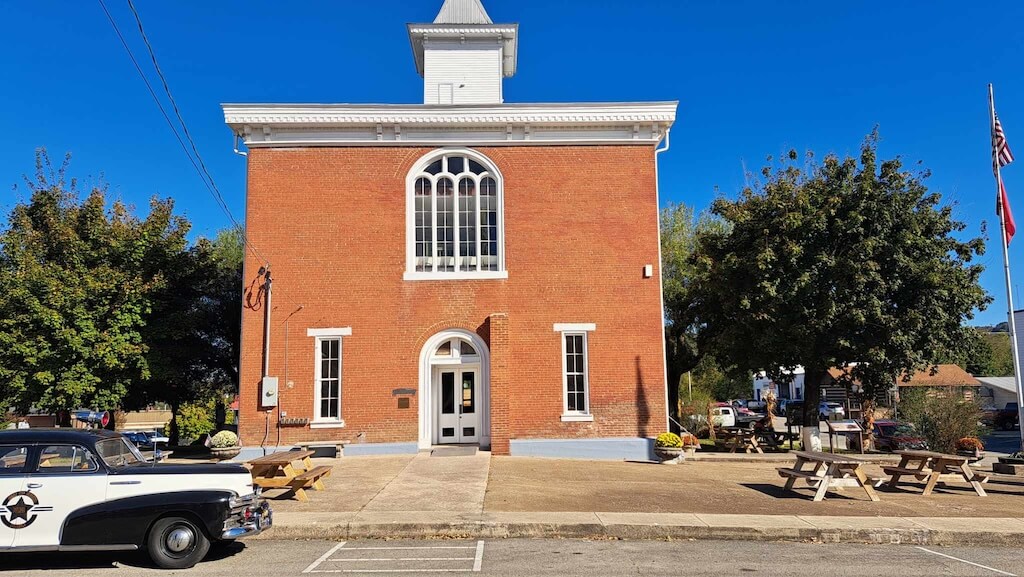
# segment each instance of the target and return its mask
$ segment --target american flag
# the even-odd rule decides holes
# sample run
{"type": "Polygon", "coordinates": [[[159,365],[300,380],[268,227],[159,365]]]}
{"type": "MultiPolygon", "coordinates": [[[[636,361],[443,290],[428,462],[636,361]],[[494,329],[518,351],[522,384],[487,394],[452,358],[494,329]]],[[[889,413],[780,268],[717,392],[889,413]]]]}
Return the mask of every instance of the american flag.
{"type": "Polygon", "coordinates": [[[993,166],[1004,167],[1013,162],[1014,158],[1008,144],[1000,122],[997,115],[995,116],[992,134],[993,154],[993,166]]]}
{"type": "MultiPolygon", "coordinates": [[[[992,129],[993,161],[993,170],[998,175],[998,168],[1008,166],[1014,159],[998,118],[993,114],[994,121],[992,129]]],[[[1016,231],[1016,228],[1005,187],[1000,177],[998,181],[999,189],[999,195],[997,199],[997,214],[1001,214],[1005,227],[1005,234],[1004,241],[1008,246],[1016,231]]]]}

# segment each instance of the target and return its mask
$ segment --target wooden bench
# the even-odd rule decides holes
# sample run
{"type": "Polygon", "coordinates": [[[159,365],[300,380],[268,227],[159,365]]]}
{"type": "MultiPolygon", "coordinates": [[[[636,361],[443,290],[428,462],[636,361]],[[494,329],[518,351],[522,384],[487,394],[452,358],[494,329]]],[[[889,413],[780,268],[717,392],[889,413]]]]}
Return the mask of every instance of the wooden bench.
{"type": "Polygon", "coordinates": [[[911,476],[918,480],[927,480],[922,495],[926,496],[931,494],[936,485],[950,481],[961,481],[969,483],[978,496],[987,496],[981,484],[987,482],[988,476],[973,472],[968,463],[969,458],[964,456],[945,454],[928,451],[905,450],[895,452],[901,456],[901,463],[897,466],[882,467],[884,471],[892,477],[885,483],[890,487],[895,488],[899,485],[901,476],[911,476]]]}
{"type": "Polygon", "coordinates": [[[789,478],[820,478],[814,471],[803,471],[790,468],[777,468],[780,477],[789,478]]]}
{"type": "Polygon", "coordinates": [[[321,465],[297,475],[294,479],[293,485],[301,483],[303,488],[311,488],[315,490],[324,490],[322,479],[330,476],[332,466],[321,465]]]}
{"type": "Polygon", "coordinates": [[[854,458],[818,452],[794,451],[797,460],[793,468],[777,468],[780,477],[787,478],[784,490],[793,490],[796,479],[804,479],[810,487],[815,488],[814,502],[824,500],[827,491],[831,489],[841,489],[845,487],[859,487],[863,489],[871,501],[878,501],[879,499],[862,469],[865,462],[854,458]]]}

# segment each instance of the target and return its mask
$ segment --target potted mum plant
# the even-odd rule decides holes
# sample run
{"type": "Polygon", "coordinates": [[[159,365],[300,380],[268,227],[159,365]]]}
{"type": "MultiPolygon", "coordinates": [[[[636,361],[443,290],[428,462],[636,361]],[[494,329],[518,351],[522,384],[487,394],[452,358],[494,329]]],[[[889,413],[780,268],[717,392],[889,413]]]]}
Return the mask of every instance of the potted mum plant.
{"type": "Polygon", "coordinates": [[[218,461],[230,459],[240,454],[241,448],[238,444],[238,438],[236,434],[230,431],[224,430],[215,434],[210,440],[210,450],[211,458],[218,461]]]}
{"type": "Polygon", "coordinates": [[[690,433],[686,432],[680,436],[684,453],[688,457],[693,457],[696,450],[699,450],[700,444],[696,436],[690,433]]]}
{"type": "Polygon", "coordinates": [[[670,432],[661,433],[656,439],[654,449],[656,455],[666,464],[674,464],[684,459],[683,454],[683,442],[679,436],[670,432]]]}
{"type": "Polygon", "coordinates": [[[956,449],[958,454],[974,458],[979,459],[984,455],[983,451],[984,447],[981,441],[976,437],[962,437],[956,443],[956,449]]]}

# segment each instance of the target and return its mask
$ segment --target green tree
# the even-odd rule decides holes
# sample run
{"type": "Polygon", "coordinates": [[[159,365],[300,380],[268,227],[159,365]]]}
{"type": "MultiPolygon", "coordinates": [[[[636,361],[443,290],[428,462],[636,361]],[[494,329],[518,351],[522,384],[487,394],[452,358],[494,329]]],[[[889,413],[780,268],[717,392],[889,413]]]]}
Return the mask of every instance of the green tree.
{"type": "Polygon", "coordinates": [[[112,409],[120,407],[131,386],[151,376],[143,333],[154,293],[165,289],[168,283],[160,264],[166,254],[178,252],[186,246],[187,220],[174,214],[172,201],[154,199],[144,220],[133,215],[129,207],[117,200],[108,205],[105,186],[97,186],[80,200],[75,182],[66,176],[69,157],[57,168],[52,165],[44,149],[37,151],[35,179],[25,178],[32,197],[12,208],[6,229],[0,236],[0,383],[0,402],[22,413],[31,407],[56,411],[86,407],[112,409]]]}
{"type": "Polygon", "coordinates": [[[133,406],[143,406],[157,400],[168,402],[176,417],[171,425],[170,438],[177,443],[181,430],[178,417],[186,404],[212,404],[215,426],[222,427],[225,420],[224,400],[237,390],[239,338],[241,306],[241,234],[235,231],[222,231],[213,242],[202,238],[187,250],[163,254],[161,264],[168,282],[152,295],[152,311],[142,332],[144,341],[150,346],[147,356],[152,375],[145,383],[133,389],[130,399],[133,406]]]}
{"type": "Polygon", "coordinates": [[[940,205],[940,195],[927,190],[923,182],[928,173],[906,171],[898,158],[877,163],[877,133],[866,138],[859,159],[829,155],[818,165],[809,157],[802,167],[794,150],[782,164],[762,170],[764,181],[745,188],[737,200],[717,199],[711,211],[730,225],[726,231],[700,231],[694,261],[697,282],[691,288],[697,321],[720,362],[751,371],[764,370],[776,382],[786,382],[785,370],[804,365],[806,384],[805,420],[815,422],[821,382],[829,368],[857,362],[851,376],[874,387],[894,382],[897,375],[929,366],[970,336],[964,322],[991,300],[977,282],[983,268],[971,261],[984,250],[983,239],[957,239],[966,226],[952,218],[952,207],[940,205]]]}
{"type": "Polygon", "coordinates": [[[982,376],[1013,376],[1014,374],[1012,351],[1008,332],[992,332],[982,334],[983,340],[988,344],[992,355],[991,364],[989,368],[990,372],[982,376]]]}
{"type": "MultiPolygon", "coordinates": [[[[679,399],[680,381],[684,374],[692,369],[700,359],[697,341],[697,328],[694,324],[692,286],[695,277],[692,256],[696,247],[698,230],[722,230],[722,223],[708,214],[696,215],[692,207],[682,204],[671,204],[661,210],[660,217],[663,288],[665,311],[665,333],[669,391],[668,398],[679,399]]],[[[678,404],[669,407],[671,417],[678,420],[680,416],[678,404]]]]}

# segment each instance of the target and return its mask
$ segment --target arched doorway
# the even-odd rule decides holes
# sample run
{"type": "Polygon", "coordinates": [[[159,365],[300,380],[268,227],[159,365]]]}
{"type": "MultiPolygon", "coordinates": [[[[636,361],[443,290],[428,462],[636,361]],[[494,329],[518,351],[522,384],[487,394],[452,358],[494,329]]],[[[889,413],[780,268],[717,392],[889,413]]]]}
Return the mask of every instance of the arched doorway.
{"type": "Polygon", "coordinates": [[[436,444],[478,444],[484,448],[490,445],[489,381],[490,377],[489,352],[485,343],[476,333],[459,329],[450,329],[438,333],[427,340],[420,354],[419,387],[419,448],[424,449],[436,444]]]}

